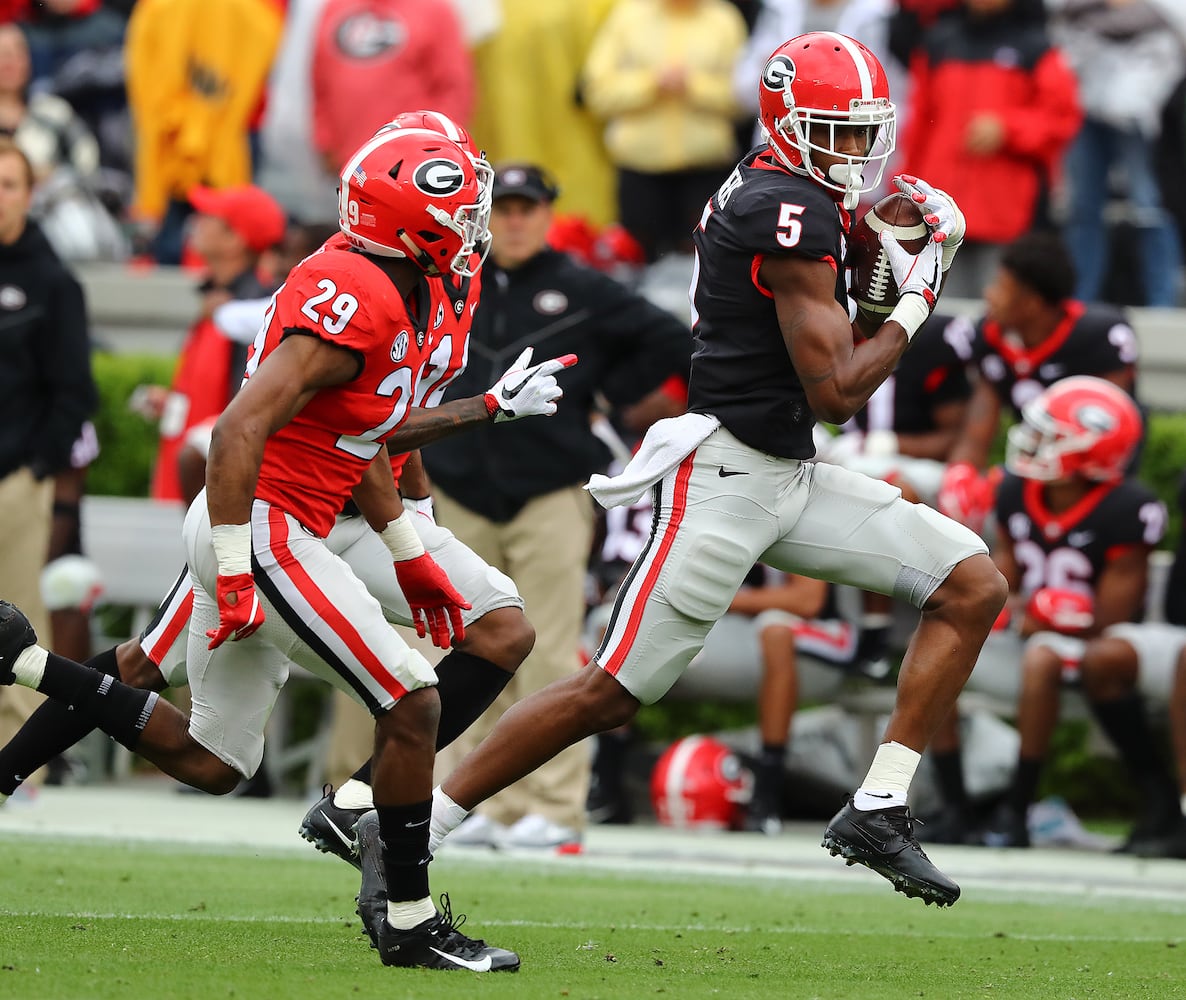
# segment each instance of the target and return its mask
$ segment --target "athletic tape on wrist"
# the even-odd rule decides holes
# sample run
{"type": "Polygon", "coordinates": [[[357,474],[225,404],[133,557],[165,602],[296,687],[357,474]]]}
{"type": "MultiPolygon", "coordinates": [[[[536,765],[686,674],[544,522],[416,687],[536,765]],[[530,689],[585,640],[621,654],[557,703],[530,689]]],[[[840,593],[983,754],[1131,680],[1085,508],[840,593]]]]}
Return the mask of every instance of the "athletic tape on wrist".
{"type": "Polygon", "coordinates": [[[898,323],[904,329],[909,342],[921,326],[930,316],[931,310],[926,300],[922,294],[917,292],[907,292],[901,298],[886,320],[898,323]]]}
{"type": "Polygon", "coordinates": [[[394,562],[399,562],[417,558],[425,553],[425,549],[416,531],[411,517],[406,514],[388,523],[379,534],[389,551],[394,562]]]}
{"type": "Polygon", "coordinates": [[[219,575],[228,576],[251,572],[251,523],[243,524],[221,524],[212,526],[212,542],[218,565],[219,575]]]}

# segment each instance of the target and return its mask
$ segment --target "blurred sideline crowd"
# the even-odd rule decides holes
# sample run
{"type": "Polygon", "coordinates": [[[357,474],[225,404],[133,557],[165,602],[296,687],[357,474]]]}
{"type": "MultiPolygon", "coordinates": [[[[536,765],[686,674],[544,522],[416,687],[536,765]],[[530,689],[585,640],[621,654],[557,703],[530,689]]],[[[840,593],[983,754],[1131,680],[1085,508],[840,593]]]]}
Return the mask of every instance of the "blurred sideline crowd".
{"type": "MultiPolygon", "coordinates": [[[[869,45],[893,77],[899,140],[890,171],[919,174],[954,197],[967,217],[967,239],[943,294],[985,302],[977,322],[936,314],[892,381],[859,419],[820,441],[821,458],[869,472],[974,527],[1025,570],[988,661],[1008,663],[981,685],[1018,723],[999,782],[982,782],[975,739],[954,720],[933,746],[932,839],[1028,847],[1039,784],[1063,690],[1083,697],[1140,788],[1143,810],[1123,847],[1141,855],[1186,856],[1186,559],[1176,558],[1163,610],[1144,607],[1149,559],[1172,516],[1146,490],[1127,502],[1133,516],[1075,528],[1118,535],[1088,576],[1089,607],[1047,609],[1035,595],[1067,589],[1007,526],[1038,504],[1055,521],[1113,478],[1078,469],[1080,493],[1014,503],[988,453],[1006,415],[1017,421],[1040,389],[1064,376],[1091,375],[1118,385],[1139,403],[1137,344],[1123,307],[1185,305],[1186,9],[1170,0],[340,0],[0,0],[0,126],[33,170],[28,211],[61,261],[192,268],[198,297],[171,386],[144,386],[134,405],[161,429],[152,496],[187,503],[202,487],[210,425],[235,393],[263,302],[295,264],[337,230],[337,179],[346,156],[399,112],[433,108],[466,127],[496,169],[493,240],[469,356],[476,380],[509,341],[570,326],[601,354],[590,382],[561,405],[580,408],[559,442],[523,423],[492,439],[424,450],[439,520],[516,581],[541,640],[491,714],[581,663],[596,646],[614,592],[651,530],[646,504],[598,515],[580,487],[590,472],[623,465],[651,422],[682,412],[691,339],[686,328],[692,229],[708,197],[755,142],[756,82],[770,52],[787,38],[811,30],[841,31],[869,45]],[[558,581],[521,539],[532,531],[579,570],[558,581]],[[1148,615],[1169,633],[1116,632],[1148,615]],[[1074,337],[1050,378],[1035,369],[1064,347],[1074,337]]],[[[812,768],[793,720],[800,701],[826,700],[842,681],[893,683],[901,610],[876,595],[843,595],[821,582],[786,577],[757,566],[683,682],[686,697],[758,699],[759,729],[743,769],[727,746],[705,739],[657,762],[654,806],[661,821],[776,832],[797,796],[791,764],[812,768]]],[[[554,847],[579,843],[588,821],[630,822],[637,810],[626,777],[636,738],[623,731],[602,735],[595,752],[563,756],[484,806],[454,833],[453,843],[554,847]]],[[[83,423],[72,450],[39,476],[55,489],[49,571],[41,584],[59,652],[81,661],[101,582],[81,558],[78,501],[98,446],[83,423]]],[[[349,700],[336,699],[335,759],[366,757],[349,700]]],[[[1131,473],[1140,459],[1137,433],[1114,447],[1131,473]]],[[[455,746],[458,757],[490,729],[484,719],[455,746]]],[[[255,791],[269,793],[266,767],[255,791]]]]}

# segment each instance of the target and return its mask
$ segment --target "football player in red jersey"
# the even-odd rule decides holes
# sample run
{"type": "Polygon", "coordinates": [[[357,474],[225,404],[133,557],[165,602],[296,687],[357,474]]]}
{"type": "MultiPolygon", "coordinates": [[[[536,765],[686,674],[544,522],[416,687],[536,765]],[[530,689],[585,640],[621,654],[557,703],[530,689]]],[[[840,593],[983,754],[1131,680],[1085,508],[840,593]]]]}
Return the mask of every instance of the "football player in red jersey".
{"type": "MultiPolygon", "coordinates": [[[[1023,407],[1023,420],[1009,431],[1005,475],[996,495],[994,560],[1010,583],[1011,598],[966,687],[1016,700],[1020,747],[1015,773],[1006,801],[982,835],[983,842],[997,846],[1029,846],[1026,813],[1034,798],[1059,711],[1060,694],[1064,686],[1077,687],[1086,642],[1118,623],[1138,620],[1146,595],[1148,555],[1162,538],[1168,518],[1164,506],[1148,488],[1124,475],[1141,437],[1141,414],[1129,395],[1112,383],[1092,376],[1075,376],[1055,383],[1023,407]]],[[[954,715],[933,741],[935,762],[954,828],[942,832],[944,839],[982,839],[969,834],[965,794],[948,770],[962,773],[954,715]]]]}
{"type": "MultiPolygon", "coordinates": [[[[452,742],[496,698],[530,650],[534,633],[522,612],[522,601],[511,579],[495,571],[445,529],[436,525],[416,452],[408,454],[399,441],[412,443],[418,415],[413,409],[412,418],[388,442],[393,474],[423,544],[472,606],[463,616],[465,635],[436,666],[442,713],[437,735],[437,749],[452,742]]],[[[184,570],[141,635],[87,661],[131,686],[155,691],[186,684],[186,634],[194,596],[188,570],[184,570]]],[[[414,407],[432,408],[466,361],[469,326],[480,285],[478,274],[427,277],[440,301],[432,320],[426,355],[416,382],[414,407]]],[[[92,731],[90,721],[51,700],[43,705],[15,739],[0,750],[0,797],[13,793],[21,779],[92,731]]],[[[332,552],[344,559],[395,624],[412,625],[411,612],[393,576],[386,550],[358,513],[338,517],[325,542],[332,552]]],[[[369,760],[341,787],[313,804],[301,823],[301,836],[358,867],[353,831],[359,817],[373,805],[369,760]]],[[[482,192],[481,218],[485,219],[492,172],[466,132],[436,112],[401,113],[392,124],[411,129],[429,128],[455,140],[471,156],[482,192]]],[[[550,363],[535,367],[531,391],[524,390],[516,401],[520,415],[554,411],[554,400],[542,390],[554,386],[550,363]]],[[[260,300],[253,320],[244,315],[245,302],[232,320],[237,327],[261,327],[270,300],[260,300]]],[[[464,426],[455,416],[456,404],[449,404],[433,420],[440,430],[456,431],[464,426]]],[[[326,242],[331,249],[349,249],[344,235],[336,235],[326,242]]],[[[503,380],[519,370],[514,365],[503,380]]]]}
{"type": "Polygon", "coordinates": [[[889,373],[931,311],[960,232],[958,208],[940,192],[900,177],[900,186],[920,195],[934,237],[916,257],[882,235],[902,298],[885,324],[868,339],[856,338],[847,307],[842,239],[861,193],[875,187],[893,147],[894,111],[884,70],[870,51],[846,36],[820,31],[798,36],[776,49],[763,71],[758,98],[766,142],[745,156],[709,201],[694,232],[696,255],[692,292],[694,348],[689,385],[689,414],[656,423],[622,477],[591,480],[590,489],[605,507],[631,502],[653,488],[655,513],[651,536],[620,591],[604,642],[587,668],[518,702],[434,794],[432,846],[444,839],[478,803],[582,738],[623,724],[666,692],[686,667],[754,563],[892,594],[923,610],[921,621],[900,673],[897,706],[867,777],[825,832],[824,847],[881,873],[904,893],[946,906],[958,898],[960,888],[929,862],[914,836],[905,798],[922,751],[962,687],[1008,591],[977,535],[927,508],[906,502],[895,487],[811,459],[815,419],[843,424],[864,404],[889,373]]]}
{"type": "MultiPolygon", "coordinates": [[[[468,606],[427,553],[399,502],[383,443],[408,415],[431,321],[441,304],[424,276],[467,271],[484,232],[478,180],[466,153],[438,135],[409,130],[375,137],[346,166],[341,193],[343,232],[360,253],[328,248],[302,261],[278,294],[250,361],[246,385],[216,425],[211,448],[207,491],[186,518],[185,539],[195,590],[188,661],[194,708],[190,722],[153,694],[134,690],[97,671],[45,654],[11,605],[0,614],[0,673],[92,714],[102,729],[181,779],[212,791],[228,791],[257,766],[262,752],[262,724],[287,673],[288,658],[358,696],[376,715],[375,795],[387,884],[395,887],[378,939],[383,963],[485,971],[518,968],[518,956],[467,938],[431,905],[427,877],[431,772],[439,703],[432,669],[391,630],[379,605],[322,540],[350,496],[385,543],[418,628],[442,644],[464,635],[461,614],[468,606]]],[[[462,420],[514,418],[525,398],[542,391],[532,371],[519,371],[474,402],[464,401],[462,420]]]]}

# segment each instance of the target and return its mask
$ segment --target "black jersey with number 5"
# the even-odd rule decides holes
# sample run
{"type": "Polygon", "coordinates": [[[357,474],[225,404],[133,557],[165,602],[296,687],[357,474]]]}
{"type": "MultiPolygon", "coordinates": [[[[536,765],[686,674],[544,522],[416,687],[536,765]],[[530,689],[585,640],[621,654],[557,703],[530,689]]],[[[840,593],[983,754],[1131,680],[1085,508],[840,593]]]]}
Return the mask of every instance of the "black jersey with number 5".
{"type": "Polygon", "coordinates": [[[694,345],[689,382],[689,410],[716,415],[725,428],[750,447],[781,457],[804,459],[814,456],[811,430],[815,421],[781,332],[772,294],[762,283],[758,271],[767,255],[792,255],[829,262],[836,271],[836,300],[847,310],[843,237],[849,219],[825,189],[807,178],[791,174],[763,147],[749,152],[710,199],[694,232],[696,259],[691,295],[694,345]]]}
{"type": "Polygon", "coordinates": [[[1133,480],[1098,485],[1067,512],[1052,514],[1044,502],[1041,482],[1024,480],[1010,474],[1001,481],[997,496],[996,517],[1001,531],[1012,540],[1015,559],[1022,572],[1021,591],[1027,596],[1043,586],[1093,592],[1104,566],[1124,550],[1140,546],[1155,546],[1163,537],[1167,522],[1167,509],[1147,487],[1133,480]]]}

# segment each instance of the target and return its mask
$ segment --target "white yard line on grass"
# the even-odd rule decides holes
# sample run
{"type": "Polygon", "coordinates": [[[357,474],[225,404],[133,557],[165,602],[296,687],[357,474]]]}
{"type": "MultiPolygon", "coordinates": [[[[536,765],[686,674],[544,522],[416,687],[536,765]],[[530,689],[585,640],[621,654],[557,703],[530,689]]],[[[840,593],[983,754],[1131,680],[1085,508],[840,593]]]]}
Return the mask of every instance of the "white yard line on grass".
{"type": "MultiPolygon", "coordinates": [[[[169,780],[150,779],[117,786],[100,785],[42,789],[33,804],[0,807],[0,835],[93,839],[126,843],[184,844],[198,850],[235,851],[241,849],[318,856],[295,832],[308,804],[292,799],[243,799],[181,794],[169,780]]],[[[584,853],[576,855],[445,847],[438,853],[441,861],[502,866],[512,863],[564,872],[637,873],[659,878],[707,878],[790,884],[797,882],[823,884],[843,892],[889,891],[882,878],[860,867],[848,868],[818,846],[825,823],[792,824],[780,837],[726,833],[691,833],[653,826],[593,826],[586,833],[584,853]]],[[[935,862],[962,885],[965,895],[988,900],[1063,904],[1070,897],[1089,905],[1096,901],[1132,899],[1156,902],[1168,912],[1186,912],[1186,862],[1152,861],[1100,853],[1057,849],[1003,850],[938,846],[927,849],[935,862]]]]}

